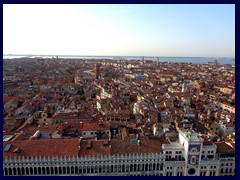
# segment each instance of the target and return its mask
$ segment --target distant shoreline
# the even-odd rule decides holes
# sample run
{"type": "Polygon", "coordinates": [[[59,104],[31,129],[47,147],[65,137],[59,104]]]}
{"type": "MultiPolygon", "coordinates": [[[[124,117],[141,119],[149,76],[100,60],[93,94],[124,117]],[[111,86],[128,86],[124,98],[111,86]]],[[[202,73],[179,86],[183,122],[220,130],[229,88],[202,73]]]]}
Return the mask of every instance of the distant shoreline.
{"type": "Polygon", "coordinates": [[[129,58],[143,58],[141,57],[148,58],[202,58],[219,59],[224,59],[235,60],[235,58],[231,57],[200,57],[195,57],[187,56],[189,57],[183,56],[133,56],[129,56],[113,55],[115,56],[107,55],[42,55],[26,54],[3,54],[3,58],[5,56],[13,56],[30,57],[61,57],[107,57],[124,58],[122,57],[129,58]]]}
{"type": "Polygon", "coordinates": [[[207,64],[210,62],[215,62],[216,59],[219,64],[224,64],[235,65],[235,59],[233,58],[224,58],[204,57],[167,57],[147,56],[86,56],[88,55],[83,56],[77,55],[79,56],[69,55],[71,56],[65,55],[31,55],[20,55],[15,56],[13,55],[9,55],[2,58],[5,59],[20,59],[25,58],[34,59],[32,58],[41,59],[67,59],[72,60],[76,59],[91,60],[113,60],[117,61],[121,60],[126,61],[139,61],[143,60],[148,61],[154,61],[154,62],[158,61],[164,63],[162,62],[177,63],[184,63],[203,64],[207,64]]]}

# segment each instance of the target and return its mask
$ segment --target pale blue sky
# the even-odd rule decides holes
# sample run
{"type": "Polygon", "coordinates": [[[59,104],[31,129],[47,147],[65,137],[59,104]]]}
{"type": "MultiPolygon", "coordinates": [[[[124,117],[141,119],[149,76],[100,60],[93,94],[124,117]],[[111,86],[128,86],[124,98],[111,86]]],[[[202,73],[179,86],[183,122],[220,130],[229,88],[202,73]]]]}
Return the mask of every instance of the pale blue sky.
{"type": "Polygon", "coordinates": [[[190,56],[221,57],[235,57],[235,5],[188,5],[181,4],[177,5],[3,5],[3,54],[48,54],[71,55],[118,55],[122,56],[126,55],[147,56],[182,56],[186,57],[190,56]]]}

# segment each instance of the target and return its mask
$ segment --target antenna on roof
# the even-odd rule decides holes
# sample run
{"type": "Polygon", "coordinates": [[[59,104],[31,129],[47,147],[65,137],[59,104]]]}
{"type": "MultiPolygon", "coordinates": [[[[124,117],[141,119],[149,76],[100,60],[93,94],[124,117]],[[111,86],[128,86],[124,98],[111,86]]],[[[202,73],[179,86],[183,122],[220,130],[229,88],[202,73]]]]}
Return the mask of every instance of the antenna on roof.
{"type": "Polygon", "coordinates": [[[18,147],[12,152],[16,153],[20,153],[21,152],[20,147],[18,147]]]}

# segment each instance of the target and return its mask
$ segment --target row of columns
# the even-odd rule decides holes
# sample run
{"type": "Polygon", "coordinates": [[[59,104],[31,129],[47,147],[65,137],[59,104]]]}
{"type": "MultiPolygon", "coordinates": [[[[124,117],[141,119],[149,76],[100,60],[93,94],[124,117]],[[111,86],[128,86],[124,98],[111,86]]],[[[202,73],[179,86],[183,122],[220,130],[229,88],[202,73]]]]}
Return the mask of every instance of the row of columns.
{"type": "Polygon", "coordinates": [[[96,165],[90,166],[92,165],[86,166],[61,166],[41,167],[8,167],[10,168],[4,167],[4,175],[39,175],[70,174],[85,174],[106,173],[122,173],[135,172],[156,171],[162,171],[163,169],[163,163],[148,163],[144,164],[134,164],[104,165],[96,165]]]}

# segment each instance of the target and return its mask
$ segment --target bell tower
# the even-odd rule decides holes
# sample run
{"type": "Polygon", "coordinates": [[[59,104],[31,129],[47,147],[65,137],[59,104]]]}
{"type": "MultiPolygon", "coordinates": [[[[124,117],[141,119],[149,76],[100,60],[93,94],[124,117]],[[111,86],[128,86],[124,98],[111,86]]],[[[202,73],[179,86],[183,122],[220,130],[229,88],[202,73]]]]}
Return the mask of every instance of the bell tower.
{"type": "Polygon", "coordinates": [[[100,78],[100,66],[101,65],[97,64],[95,66],[95,78],[98,79],[100,78]]]}

